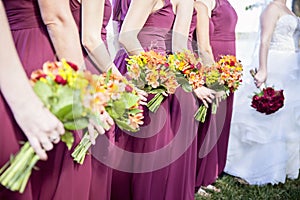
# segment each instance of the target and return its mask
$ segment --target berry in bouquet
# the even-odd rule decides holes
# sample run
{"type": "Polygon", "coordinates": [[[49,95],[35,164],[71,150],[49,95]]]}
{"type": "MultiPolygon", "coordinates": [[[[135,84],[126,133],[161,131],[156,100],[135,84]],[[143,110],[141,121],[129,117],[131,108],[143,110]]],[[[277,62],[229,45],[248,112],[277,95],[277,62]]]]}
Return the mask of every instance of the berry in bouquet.
{"type": "MultiPolygon", "coordinates": [[[[71,131],[76,130],[81,130],[87,127],[89,118],[95,115],[95,114],[91,112],[91,109],[84,106],[84,101],[85,95],[90,88],[89,83],[86,77],[86,72],[79,71],[77,66],[63,59],[61,62],[48,62],[43,65],[43,68],[35,71],[31,74],[31,81],[34,91],[48,109],[63,123],[65,130],[65,134],[61,136],[61,140],[66,143],[69,150],[75,140],[71,131]]],[[[35,164],[39,161],[39,158],[34,151],[29,142],[25,142],[18,153],[9,160],[0,170],[0,183],[7,188],[13,191],[17,191],[23,193],[35,164]]]]}
{"type": "MultiPolygon", "coordinates": [[[[267,88],[265,84],[263,84],[259,92],[256,92],[252,98],[252,100],[251,107],[252,107],[257,111],[264,114],[269,115],[276,112],[277,111],[284,106],[284,102],[285,96],[284,98],[283,90],[275,90],[274,87],[268,87],[267,88]]],[[[250,71],[251,75],[254,77],[257,71],[251,70],[250,71]]]]}
{"type": "MultiPolygon", "coordinates": [[[[140,99],[134,85],[129,82],[126,78],[113,74],[110,69],[109,73],[104,73],[100,75],[90,75],[90,80],[93,90],[89,90],[90,93],[86,99],[85,103],[87,107],[91,107],[95,113],[100,113],[105,110],[119,127],[123,130],[132,132],[136,132],[139,130],[139,126],[143,124],[143,111],[140,105],[140,99]]],[[[93,133],[93,136],[91,136],[91,133],[87,132],[84,136],[81,141],[76,147],[72,155],[73,159],[79,164],[83,164],[86,155],[88,151],[92,144],[90,137],[98,137],[98,133],[93,133]]]]}
{"type": "MultiPolygon", "coordinates": [[[[224,55],[226,56],[221,56],[220,60],[215,63],[209,67],[203,67],[203,74],[205,81],[205,86],[217,92],[223,91],[226,95],[222,98],[224,99],[231,93],[235,92],[241,84],[242,80],[243,67],[241,63],[235,56],[231,55],[224,55]]],[[[203,123],[205,122],[207,111],[208,108],[203,105],[201,105],[195,115],[195,119],[203,123]]],[[[216,102],[212,102],[212,114],[216,114],[217,106],[216,102]]]]}
{"type": "Polygon", "coordinates": [[[156,112],[164,99],[164,94],[174,94],[176,90],[179,85],[176,78],[176,74],[170,69],[168,65],[166,56],[160,53],[151,50],[146,52],[142,52],[138,55],[130,56],[127,60],[127,66],[128,74],[133,84],[140,89],[145,91],[150,94],[155,94],[155,96],[148,102],[147,106],[150,111],[156,112]]]}

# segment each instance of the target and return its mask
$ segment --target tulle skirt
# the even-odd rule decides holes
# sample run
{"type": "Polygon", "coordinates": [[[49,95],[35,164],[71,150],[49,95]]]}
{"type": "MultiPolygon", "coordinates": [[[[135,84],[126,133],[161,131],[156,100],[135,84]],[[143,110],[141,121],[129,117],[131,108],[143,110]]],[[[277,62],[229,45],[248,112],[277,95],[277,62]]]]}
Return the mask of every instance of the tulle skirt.
{"type": "Polygon", "coordinates": [[[255,184],[260,185],[269,183],[276,184],[280,182],[284,183],[287,177],[295,180],[298,176],[300,165],[300,107],[300,96],[298,95],[300,79],[299,74],[299,54],[292,52],[270,50],[268,60],[268,71],[267,86],[275,86],[275,90],[283,89],[285,98],[284,107],[271,115],[267,115],[257,112],[250,106],[254,92],[258,91],[253,82],[253,79],[249,73],[249,69],[257,66],[253,65],[245,69],[243,86],[236,92],[233,118],[232,121],[227,160],[225,171],[230,174],[244,179],[251,184],[255,184]]]}

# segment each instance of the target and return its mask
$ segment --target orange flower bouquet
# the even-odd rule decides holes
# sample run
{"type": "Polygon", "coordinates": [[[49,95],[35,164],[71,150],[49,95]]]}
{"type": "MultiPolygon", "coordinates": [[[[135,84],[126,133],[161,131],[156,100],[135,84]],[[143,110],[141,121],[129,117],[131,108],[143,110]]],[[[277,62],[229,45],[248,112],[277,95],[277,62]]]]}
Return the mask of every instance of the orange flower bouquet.
{"type": "MultiPolygon", "coordinates": [[[[237,90],[242,81],[242,77],[243,67],[240,61],[236,59],[236,57],[232,55],[227,55],[225,56],[221,56],[220,60],[210,67],[204,67],[203,72],[205,80],[205,85],[209,88],[214,90],[218,92],[223,90],[225,93],[224,99],[232,92],[237,90]]],[[[204,123],[206,116],[207,112],[207,108],[203,105],[202,105],[195,114],[195,118],[200,122],[204,123]]],[[[215,102],[213,102],[212,107],[212,114],[216,114],[217,106],[215,102]]]]}
{"type": "MultiPolygon", "coordinates": [[[[63,124],[66,131],[62,137],[61,135],[61,140],[66,143],[67,147],[71,148],[74,140],[73,135],[70,131],[75,130],[80,130],[87,127],[88,123],[88,119],[91,115],[95,115],[89,109],[83,105],[85,94],[89,87],[89,83],[85,76],[84,72],[78,70],[77,66],[63,59],[61,62],[48,62],[43,65],[43,70],[40,69],[33,72],[30,80],[33,86],[34,91],[44,104],[63,124]]],[[[11,158],[11,159],[5,166],[0,169],[0,183],[7,188],[13,191],[17,191],[23,193],[35,164],[38,162],[39,158],[34,151],[28,142],[25,143],[17,154],[11,158]]]]}
{"type": "Polygon", "coordinates": [[[156,112],[160,105],[164,99],[164,93],[170,94],[174,94],[176,90],[179,85],[176,78],[176,74],[170,69],[168,65],[166,56],[152,50],[147,52],[143,52],[138,55],[130,56],[127,60],[127,66],[128,74],[133,82],[138,88],[143,90],[150,94],[155,94],[155,96],[148,102],[147,106],[151,112],[156,112]]]}
{"type": "MultiPolygon", "coordinates": [[[[90,75],[90,83],[93,89],[89,90],[89,94],[88,94],[85,102],[86,106],[92,108],[94,113],[101,113],[105,109],[119,127],[123,130],[134,132],[139,131],[139,126],[143,124],[143,111],[140,105],[140,99],[134,86],[130,83],[123,77],[113,74],[109,71],[110,72],[99,75],[90,75]]],[[[92,144],[91,142],[89,133],[86,133],[72,154],[72,156],[77,163],[83,164],[86,155],[88,151],[92,144]]]]}

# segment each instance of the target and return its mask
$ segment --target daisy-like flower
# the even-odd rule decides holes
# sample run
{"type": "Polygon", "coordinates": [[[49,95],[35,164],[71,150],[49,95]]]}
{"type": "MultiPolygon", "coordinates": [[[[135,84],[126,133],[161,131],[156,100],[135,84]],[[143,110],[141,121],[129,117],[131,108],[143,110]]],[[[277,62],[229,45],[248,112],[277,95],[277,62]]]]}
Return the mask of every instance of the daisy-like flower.
{"type": "Polygon", "coordinates": [[[131,115],[127,116],[129,117],[129,123],[132,128],[137,129],[138,129],[141,124],[142,126],[144,122],[143,121],[144,118],[143,113],[139,113],[135,115],[131,115]]]}
{"type": "Polygon", "coordinates": [[[149,72],[146,76],[146,80],[148,84],[149,85],[154,88],[156,88],[160,85],[158,81],[159,77],[159,75],[157,71],[153,71],[149,72]]]}

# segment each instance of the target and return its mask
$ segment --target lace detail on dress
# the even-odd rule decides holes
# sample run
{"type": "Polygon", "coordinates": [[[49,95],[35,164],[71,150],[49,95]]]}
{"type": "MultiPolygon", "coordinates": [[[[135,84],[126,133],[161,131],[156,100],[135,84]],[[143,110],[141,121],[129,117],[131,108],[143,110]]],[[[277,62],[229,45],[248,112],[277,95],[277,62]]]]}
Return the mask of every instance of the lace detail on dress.
{"type": "Polygon", "coordinates": [[[292,15],[287,14],[280,17],[277,22],[271,41],[270,46],[270,50],[289,51],[295,51],[296,49],[295,40],[295,36],[298,29],[298,25],[299,21],[297,17],[292,15]]]}

